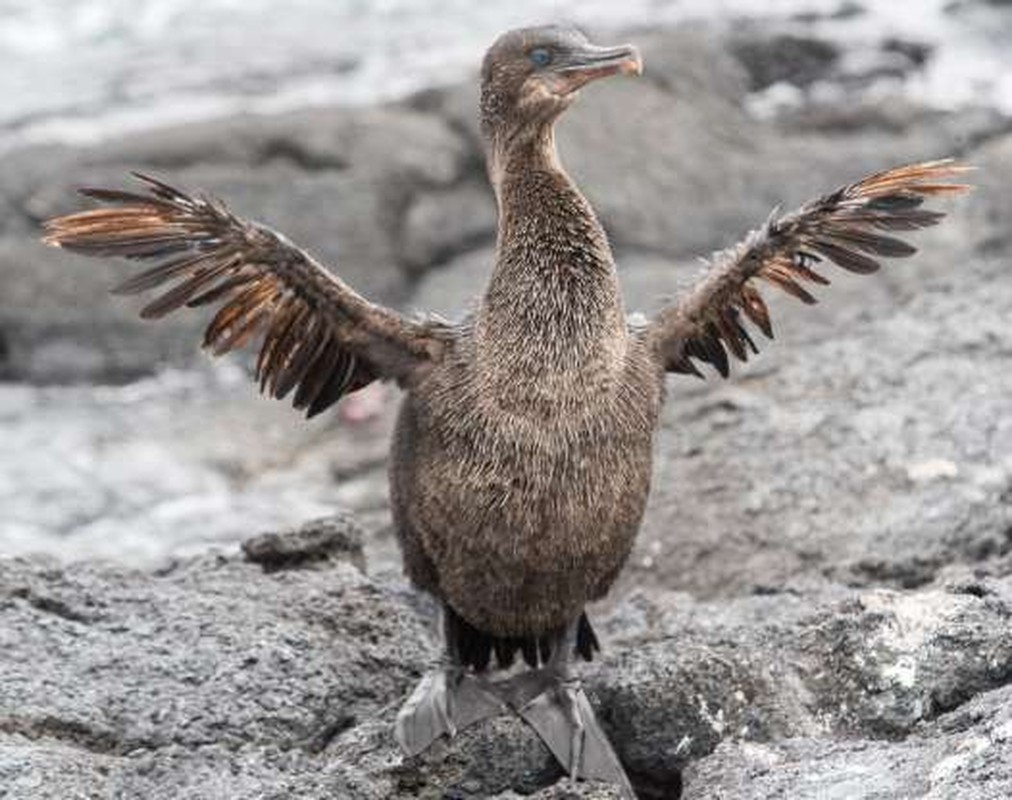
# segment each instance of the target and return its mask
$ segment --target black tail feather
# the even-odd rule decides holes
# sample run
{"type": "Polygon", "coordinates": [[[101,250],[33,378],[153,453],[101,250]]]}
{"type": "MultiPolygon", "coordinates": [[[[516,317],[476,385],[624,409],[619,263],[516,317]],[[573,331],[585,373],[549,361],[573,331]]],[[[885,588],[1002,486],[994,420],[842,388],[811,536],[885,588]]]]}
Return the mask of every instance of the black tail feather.
{"type": "MultiPolygon", "coordinates": [[[[480,631],[465,620],[451,608],[446,606],[445,631],[449,650],[463,666],[470,667],[477,672],[484,672],[491,666],[493,654],[499,669],[508,669],[514,664],[518,651],[528,666],[536,668],[547,663],[551,657],[553,642],[557,640],[562,631],[553,631],[541,636],[521,637],[500,637],[480,631]]],[[[587,661],[592,661],[594,652],[600,650],[600,645],[586,613],[582,613],[578,622],[575,653],[587,661]]]]}
{"type": "Polygon", "coordinates": [[[593,653],[600,650],[600,644],[587,616],[584,611],[579,619],[576,644],[576,652],[585,660],[589,662],[593,660],[593,653]]]}

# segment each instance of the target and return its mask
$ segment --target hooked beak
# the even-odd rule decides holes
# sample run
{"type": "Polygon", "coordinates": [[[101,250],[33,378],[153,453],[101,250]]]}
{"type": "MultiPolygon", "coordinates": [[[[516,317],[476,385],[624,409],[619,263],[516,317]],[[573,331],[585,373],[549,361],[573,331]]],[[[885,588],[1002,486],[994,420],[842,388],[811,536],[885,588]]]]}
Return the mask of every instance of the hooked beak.
{"type": "Polygon", "coordinates": [[[576,50],[571,51],[554,66],[549,83],[550,87],[555,94],[562,96],[571,94],[593,80],[619,74],[642,75],[643,63],[638,49],[632,45],[622,45],[614,47],[600,47],[589,43],[576,50]]]}

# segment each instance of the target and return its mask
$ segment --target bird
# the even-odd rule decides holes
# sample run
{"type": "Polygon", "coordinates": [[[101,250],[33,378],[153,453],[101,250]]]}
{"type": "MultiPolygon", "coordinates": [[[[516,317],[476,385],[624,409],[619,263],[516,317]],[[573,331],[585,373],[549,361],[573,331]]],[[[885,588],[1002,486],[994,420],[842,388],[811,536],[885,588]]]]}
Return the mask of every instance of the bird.
{"type": "Polygon", "coordinates": [[[497,37],[482,61],[479,110],[486,169],[499,211],[494,266],[485,291],[466,315],[454,322],[432,315],[409,316],[371,302],[283,234],[236,215],[221,201],[136,172],[139,190],[81,189],[100,206],[45,221],[43,242],[80,254],[154,262],[111,289],[117,294],[157,293],[139,314],[157,319],[184,307],[216,306],[202,343],[215,356],[258,342],[254,374],[263,392],[313,416],[375,381],[392,381],[403,390],[388,463],[392,511],[406,575],[414,586],[438,599],[445,649],[441,663],[423,677],[396,717],[395,736],[408,757],[486,717],[512,712],[527,721],[571,777],[612,781],[627,798],[636,794],[580,683],[578,661],[591,659],[600,646],[585,609],[606,594],[630,554],[650,490],[653,448],[669,373],[702,377],[704,366],[727,378],[732,361],[747,361],[774,332],[761,284],[813,305],[812,286],[830,283],[821,270],[829,264],[862,275],[877,271],[883,259],[912,256],[916,249],[899,236],[938,224],[945,214],[925,207],[925,200],[959,194],[970,187],[955,181],[967,168],[950,159],[927,161],[881,171],[822,195],[787,214],[774,213],[740,242],[711,256],[697,282],[650,317],[626,313],[608,238],[594,210],[560,162],[555,126],[588,84],[611,76],[641,74],[643,60],[634,45],[599,46],[574,27],[551,25],[511,30],[497,37]]]}

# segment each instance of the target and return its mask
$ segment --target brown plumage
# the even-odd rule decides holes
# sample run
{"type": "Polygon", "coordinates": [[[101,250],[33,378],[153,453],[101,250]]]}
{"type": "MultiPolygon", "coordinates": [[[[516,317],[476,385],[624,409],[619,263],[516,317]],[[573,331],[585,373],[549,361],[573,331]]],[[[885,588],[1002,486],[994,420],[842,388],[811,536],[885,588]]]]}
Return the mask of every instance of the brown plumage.
{"type": "MultiPolygon", "coordinates": [[[[828,284],[814,268],[825,259],[858,274],[875,272],[882,258],[911,256],[915,249],[895,235],[935,225],[943,214],[922,208],[923,200],[965,190],[949,180],[964,169],[945,160],[882,171],[768,222],[738,245],[718,255],[695,287],[645,325],[631,326],[626,320],[610,247],[594,212],[558,162],[553,135],[555,122],[587,81],[618,72],[639,72],[639,56],[632,47],[596,48],[576,31],[552,27],[509,32],[496,41],[483,63],[481,113],[488,169],[500,210],[496,263],[489,285],[475,311],[457,326],[435,320],[411,320],[366,301],[278,233],[236,217],[217,201],[191,196],[142,175],[148,194],[86,190],[107,206],[47,222],[46,242],[88,255],[154,259],[159,265],[124,282],[116,290],[128,294],[169,287],[141,312],[155,318],[185,306],[220,304],[204,342],[217,355],[261,337],[256,373],[264,392],[280,398],[295,389],[295,405],[315,414],[373,379],[395,379],[405,390],[390,462],[392,505],[406,570],[413,583],[445,604],[449,656],[455,669],[487,670],[493,657],[504,667],[519,653],[533,666],[549,662],[562,641],[588,659],[597,643],[582,610],[587,602],[604,596],[630,552],[650,488],[651,452],[667,371],[699,374],[696,362],[707,362],[726,376],[731,355],[743,361],[757,349],[746,323],[772,337],[770,317],[756,285],[763,280],[810,304],[815,300],[802,283],[828,284]]],[[[413,701],[408,718],[444,690],[430,687],[413,701]]],[[[407,738],[422,744],[445,727],[420,735],[408,726],[407,738]]],[[[435,701],[436,717],[451,715],[446,699],[435,701]]]]}
{"type": "Polygon", "coordinates": [[[410,321],[389,310],[368,302],[306,254],[269,228],[240,219],[215,200],[188,195],[152,177],[134,173],[149,190],[147,194],[101,189],[82,189],[84,195],[111,205],[47,221],[44,242],[82,254],[156,260],[160,263],[125,280],[110,291],[131,296],[173,284],[140,310],[142,318],[157,319],[180,308],[221,304],[206,330],[203,346],[219,356],[261,337],[255,375],[263,392],[280,399],[295,391],[294,406],[312,416],[379,377],[400,379],[425,367],[439,356],[453,331],[435,320],[410,321]]]}
{"type": "Polygon", "coordinates": [[[859,274],[872,274],[880,268],[880,259],[912,256],[917,249],[890,233],[913,231],[938,224],[945,214],[922,208],[925,198],[962,193],[970,187],[948,181],[968,170],[948,159],[909,165],[879,172],[808,203],[796,211],[779,218],[775,216],[735,246],[716,255],[706,274],[685,298],[660,313],[646,335],[670,371],[701,375],[692,359],[710,363],[723,377],[729,375],[728,351],[742,362],[758,350],[742,320],[742,314],[770,339],[774,338],[769,313],[755,283],[764,281],[811,305],[818,301],[800,282],[827,285],[831,282],[812,267],[825,259],[848,271],[859,274]]]}

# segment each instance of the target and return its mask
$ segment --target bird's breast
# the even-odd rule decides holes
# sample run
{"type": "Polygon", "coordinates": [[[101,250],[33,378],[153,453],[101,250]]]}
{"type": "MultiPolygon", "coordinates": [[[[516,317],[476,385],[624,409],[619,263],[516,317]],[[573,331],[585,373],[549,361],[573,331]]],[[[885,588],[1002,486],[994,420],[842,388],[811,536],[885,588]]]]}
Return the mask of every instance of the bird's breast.
{"type": "Polygon", "coordinates": [[[596,356],[560,367],[552,363],[483,364],[474,341],[408,400],[414,420],[414,437],[425,454],[419,469],[437,475],[432,481],[460,489],[461,500],[497,509],[515,505],[520,510],[540,507],[548,513],[564,504],[571,515],[597,506],[605,497],[643,490],[642,483],[648,477],[653,435],[662,399],[662,384],[651,363],[635,344],[602,345],[596,356]],[[560,498],[569,496],[574,504],[561,503],[560,498]]]}
{"type": "Polygon", "coordinates": [[[649,494],[653,434],[662,393],[653,370],[640,369],[627,355],[623,371],[581,388],[566,377],[543,375],[517,392],[502,384],[494,395],[469,360],[439,374],[406,398],[398,433],[398,458],[393,473],[398,523],[420,542],[439,593],[473,624],[506,635],[558,626],[607,589],[630,550],[649,494]]]}

